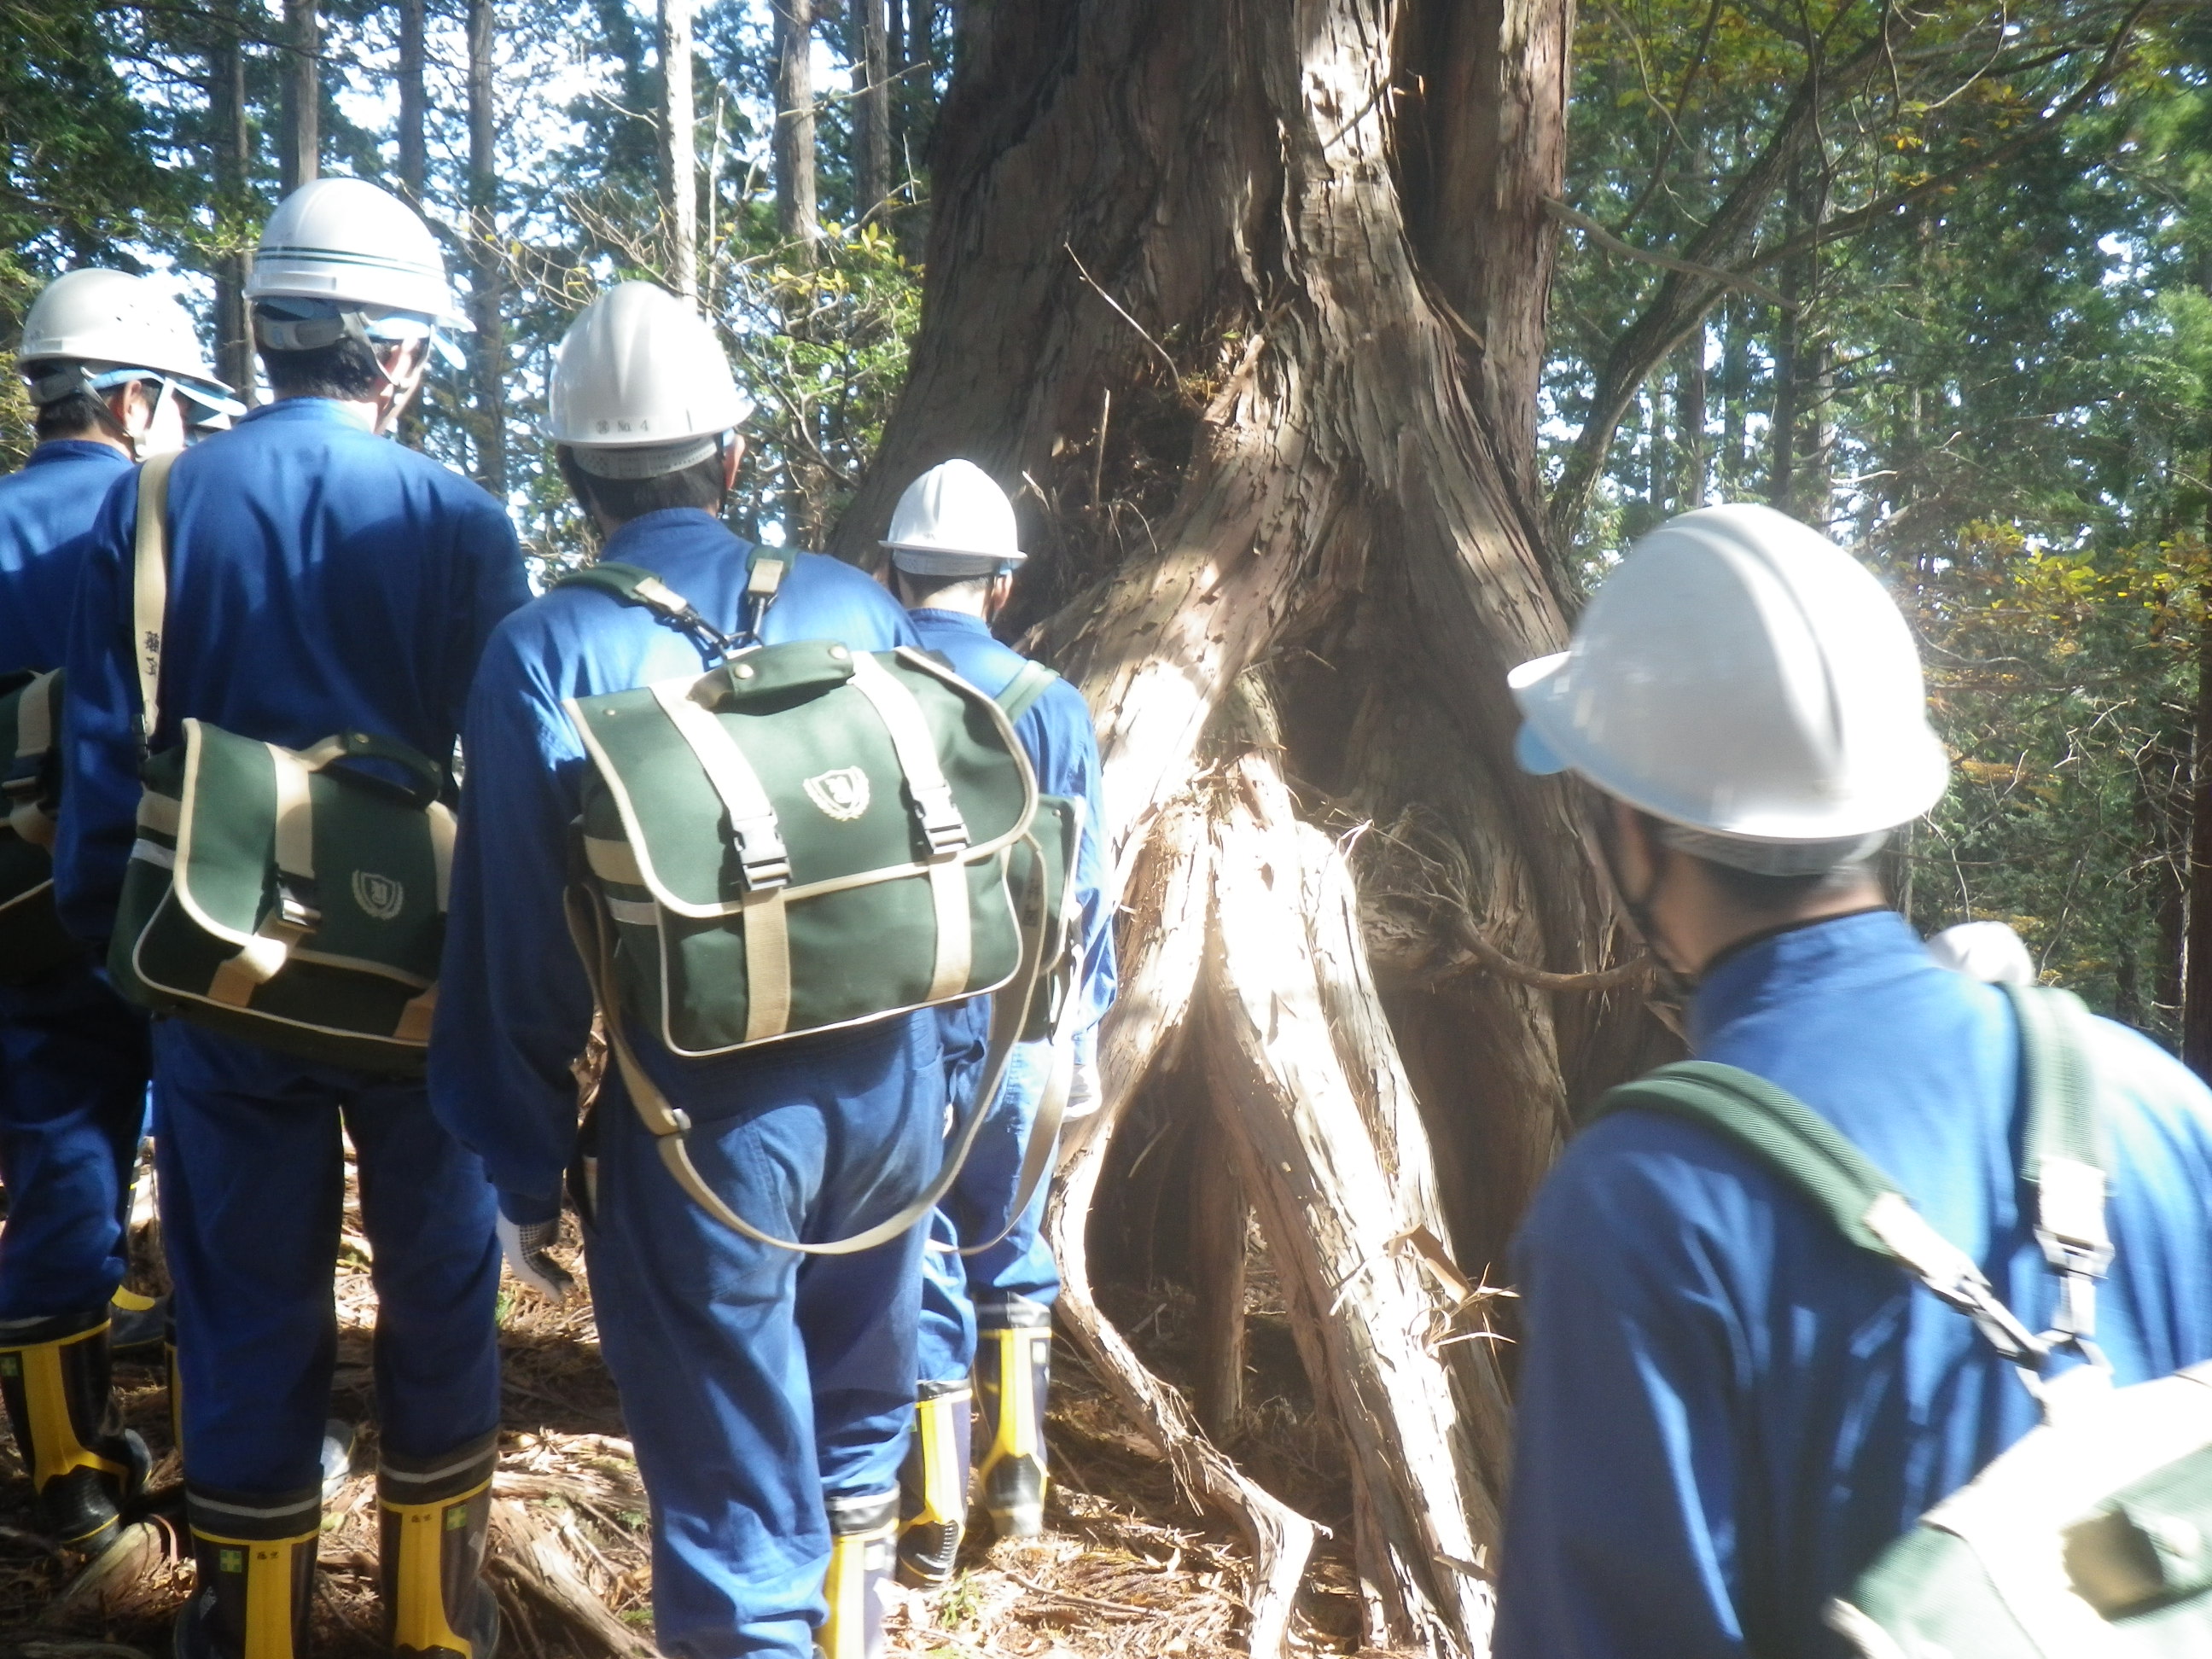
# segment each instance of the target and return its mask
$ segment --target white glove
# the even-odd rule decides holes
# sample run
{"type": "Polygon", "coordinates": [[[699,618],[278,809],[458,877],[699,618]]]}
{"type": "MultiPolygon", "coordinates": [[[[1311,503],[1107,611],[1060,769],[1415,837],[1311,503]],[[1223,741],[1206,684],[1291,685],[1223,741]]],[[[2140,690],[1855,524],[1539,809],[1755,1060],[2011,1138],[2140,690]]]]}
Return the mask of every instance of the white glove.
{"type": "Polygon", "coordinates": [[[1066,1103],[1063,1109],[1063,1120],[1068,1121],[1079,1121],[1094,1115],[1102,1105],[1095,1057],[1079,1056],[1074,1060],[1066,1103]]]}
{"type": "Polygon", "coordinates": [[[559,1220],[520,1224],[501,1213],[497,1219],[496,1235],[509,1272],[524,1285],[557,1306],[564,1304],[574,1285],[572,1277],[547,1254],[548,1247],[558,1237],[559,1220]]]}

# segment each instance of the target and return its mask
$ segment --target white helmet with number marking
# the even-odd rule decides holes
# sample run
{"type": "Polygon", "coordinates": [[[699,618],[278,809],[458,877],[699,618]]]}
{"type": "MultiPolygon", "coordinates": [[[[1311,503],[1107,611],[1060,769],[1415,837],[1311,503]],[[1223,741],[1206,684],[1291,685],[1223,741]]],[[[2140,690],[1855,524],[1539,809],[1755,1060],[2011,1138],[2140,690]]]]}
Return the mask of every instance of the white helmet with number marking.
{"type": "Polygon", "coordinates": [[[737,387],[726,355],[712,326],[684,301],[652,283],[629,280],[599,295],[580,313],[561,343],[550,381],[549,436],[574,451],[578,465],[588,473],[617,479],[657,477],[696,465],[715,453],[724,436],[748,418],[755,405],[737,387]]]}

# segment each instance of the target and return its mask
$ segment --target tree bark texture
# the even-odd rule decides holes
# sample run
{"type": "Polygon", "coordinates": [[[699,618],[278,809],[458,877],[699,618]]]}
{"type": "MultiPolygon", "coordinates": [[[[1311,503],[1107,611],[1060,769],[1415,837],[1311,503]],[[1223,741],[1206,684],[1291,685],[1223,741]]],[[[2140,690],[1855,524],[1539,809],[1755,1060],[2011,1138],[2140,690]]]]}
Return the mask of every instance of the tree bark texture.
{"type": "Polygon", "coordinates": [[[398,176],[402,190],[411,204],[420,206],[424,200],[427,181],[426,0],[399,0],[398,78],[399,113],[398,139],[398,176]]]}
{"type": "Polygon", "coordinates": [[[281,106],[283,144],[280,157],[280,185],[285,193],[319,176],[320,28],[317,0],[284,0],[283,12],[288,47],[282,84],[281,106]]]}
{"type": "Polygon", "coordinates": [[[890,69],[884,0],[848,0],[848,56],[852,64],[854,118],[853,134],[856,222],[878,214],[891,190],[890,69]]]}
{"type": "Polygon", "coordinates": [[[495,0],[467,0],[471,307],[474,332],[477,481],[495,496],[504,500],[507,481],[505,394],[506,356],[502,297],[504,267],[497,224],[497,119],[494,52],[496,27],[495,0]]]}
{"type": "Polygon", "coordinates": [[[660,162],[669,244],[669,270],[672,287],[685,300],[696,302],[699,250],[696,126],[693,79],[693,0],[660,0],[658,16],[658,49],[663,80],[660,162]]]}
{"type": "MultiPolygon", "coordinates": [[[[1293,1314],[1316,1389],[1342,1425],[1383,1547],[1370,1553],[1393,1639],[1440,1652],[1480,1650],[1504,1450],[1503,1393],[1483,1340],[1436,1346],[1441,1261],[1474,1279],[1494,1260],[1580,1103],[1645,1057],[1653,1038],[1635,988],[1574,981],[1628,951],[1585,849],[1582,805],[1566,785],[1518,772],[1506,671],[1565,640],[1528,454],[1553,246],[1540,201],[1559,189],[1569,1],[1333,0],[1257,9],[1227,0],[1038,0],[969,10],[935,154],[929,283],[908,384],[835,545],[863,556],[912,477],[949,455],[971,458],[1017,491],[1031,566],[1018,599],[1040,650],[1085,690],[1097,719],[1117,872],[1154,870],[1174,837],[1211,842],[1213,877],[1162,922],[1149,895],[1123,922],[1131,955],[1151,961],[1147,924],[1197,938],[1196,989],[1127,987],[1105,1033],[1108,1115],[1073,1165],[1093,1170],[1118,1091],[1139,1088],[1160,1044],[1195,1042],[1244,1148],[1239,1166],[1275,1258],[1297,1267],[1293,1314]],[[1328,945],[1318,855],[1291,822],[1294,815],[1346,844],[1345,940],[1328,945]],[[1467,928],[1519,973],[1483,965],[1459,946],[1467,928]],[[1276,873],[1264,893],[1245,884],[1261,861],[1276,873]]],[[[1085,1190],[1072,1183],[1058,1210],[1069,1326],[1164,1437],[1183,1431],[1079,1285],[1085,1190]]],[[[1237,1489],[1191,1483],[1234,1509],[1237,1489]]]]}
{"type": "Polygon", "coordinates": [[[811,49],[817,0],[772,0],[775,117],[771,157],[779,233],[811,252],[819,239],[816,179],[816,119],[811,76],[811,49]]]}
{"type": "Polygon", "coordinates": [[[245,194],[252,162],[252,131],[248,122],[242,33],[245,23],[238,0],[227,0],[213,19],[208,63],[211,137],[211,169],[225,241],[236,243],[218,253],[216,262],[216,367],[240,398],[250,405],[255,401],[256,361],[244,292],[252,255],[246,241],[245,194]]]}

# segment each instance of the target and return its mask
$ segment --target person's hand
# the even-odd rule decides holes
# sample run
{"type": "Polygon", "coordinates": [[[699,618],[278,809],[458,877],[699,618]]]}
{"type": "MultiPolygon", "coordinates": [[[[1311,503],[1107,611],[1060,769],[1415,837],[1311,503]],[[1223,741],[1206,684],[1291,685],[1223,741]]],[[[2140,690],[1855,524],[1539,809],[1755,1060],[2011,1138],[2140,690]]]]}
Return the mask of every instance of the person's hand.
{"type": "Polygon", "coordinates": [[[520,1224],[509,1218],[502,1203],[495,1231],[508,1270],[524,1285],[556,1306],[564,1304],[574,1287],[574,1279],[547,1252],[559,1235],[558,1214],[551,1219],[520,1224]]]}

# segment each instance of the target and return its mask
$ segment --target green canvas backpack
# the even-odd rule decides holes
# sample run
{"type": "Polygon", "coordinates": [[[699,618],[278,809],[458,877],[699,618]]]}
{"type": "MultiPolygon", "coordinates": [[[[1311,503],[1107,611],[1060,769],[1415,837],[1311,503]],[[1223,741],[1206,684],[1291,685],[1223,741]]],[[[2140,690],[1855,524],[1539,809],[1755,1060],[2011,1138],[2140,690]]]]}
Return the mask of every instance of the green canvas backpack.
{"type": "Polygon", "coordinates": [[[62,927],[54,908],[51,850],[56,833],[60,776],[58,732],[61,702],[61,672],[52,671],[38,674],[21,673],[0,678],[0,982],[24,983],[84,956],[83,951],[62,927]]]}
{"type": "MultiPolygon", "coordinates": [[[[741,649],[647,571],[603,563],[568,579],[647,609],[722,660],[708,672],[566,704],[592,763],[578,824],[580,879],[570,890],[570,917],[627,1090],[675,1177],[711,1214],[756,1240],[815,1254],[850,1253],[894,1238],[935,1206],[981,1126],[1016,1042],[1051,1034],[1079,1000],[1065,990],[1080,804],[1041,797],[1003,706],[917,649],[866,653],[823,639],[741,649]],[[714,1057],[994,992],[992,1038],[981,1085],[933,1187],[906,1211],[851,1239],[805,1246],[763,1233],[731,1212],[696,1175],[684,1147],[688,1122],[639,1064],[628,1030],[635,1021],[678,1057],[714,1057]]],[[[783,561],[755,550],[745,638],[780,586],[783,561]]],[[[1029,1187],[1033,1190],[1058,1122],[1041,1109],[1029,1187]]],[[[1007,690],[1025,705],[1050,681],[1024,674],[1007,690]]]]}
{"type": "Polygon", "coordinates": [[[1751,1152],[1796,1188],[1854,1243],[1901,1267],[1973,1323],[2042,1403],[2045,1420],[1887,1549],[1826,1612],[1829,1626],[1866,1659],[2173,1659],[2212,1654],[2212,1362],[2118,1390],[2094,1341],[2094,1288],[2111,1263],[2088,1013],[2070,993],[2007,988],[2018,1014],[2028,1103],[2023,1175],[2035,1188],[2036,1234],[2062,1286],[2053,1329],[2033,1334],[1997,1298],[1978,1264],[1927,1224],[1898,1186],[1815,1111],[1756,1075],[1711,1062],[1678,1062],[1608,1093],[1600,1110],[1640,1108],[1686,1118],[1751,1152]],[[2056,1373],[2050,1361],[2071,1347],[2086,1363],[2056,1373]]]}
{"type": "MultiPolygon", "coordinates": [[[[308,1059],[379,1073],[409,1074],[422,1071],[434,1012],[454,832],[453,814],[441,801],[444,769],[404,744],[363,731],[349,731],[297,752],[187,718],[180,744],[146,760],[136,842],[125,875],[107,964],[119,991],[140,1005],[308,1059]],[[361,761],[381,763],[404,782],[356,768],[361,761]]],[[[166,585],[165,500],[168,457],[141,468],[133,611],[145,735],[155,729],[166,585]]]]}

